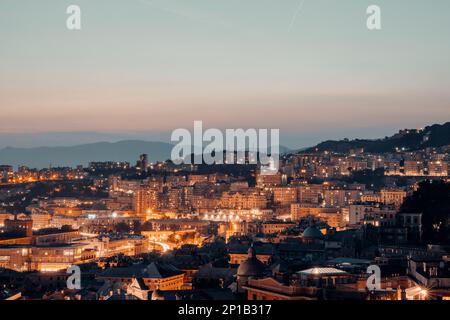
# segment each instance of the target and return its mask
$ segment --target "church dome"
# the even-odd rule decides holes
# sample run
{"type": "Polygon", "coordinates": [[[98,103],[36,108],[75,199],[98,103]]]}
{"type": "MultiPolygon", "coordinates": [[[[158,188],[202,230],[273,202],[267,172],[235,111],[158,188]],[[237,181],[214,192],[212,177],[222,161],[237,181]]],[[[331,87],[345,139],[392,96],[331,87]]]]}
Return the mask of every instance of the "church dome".
{"type": "Polygon", "coordinates": [[[316,226],[310,226],[304,230],[303,235],[304,238],[317,239],[323,239],[324,237],[320,230],[315,227],[316,226]]]}
{"type": "Polygon", "coordinates": [[[265,271],[265,266],[261,261],[257,259],[255,250],[252,245],[248,251],[248,258],[240,264],[240,265],[237,271],[237,276],[250,277],[259,277],[264,275],[265,271]]]}

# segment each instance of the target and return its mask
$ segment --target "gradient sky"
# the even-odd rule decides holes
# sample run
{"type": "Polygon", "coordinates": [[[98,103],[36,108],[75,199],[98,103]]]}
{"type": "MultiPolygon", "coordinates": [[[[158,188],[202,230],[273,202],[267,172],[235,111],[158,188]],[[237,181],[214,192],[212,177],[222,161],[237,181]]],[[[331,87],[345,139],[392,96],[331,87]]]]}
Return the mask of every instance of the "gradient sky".
{"type": "Polygon", "coordinates": [[[232,128],[280,128],[286,145],[301,147],[325,138],[362,137],[377,137],[390,134],[396,129],[450,121],[450,0],[305,0],[301,10],[297,11],[302,0],[2,0],[0,4],[0,135],[13,134],[59,132],[98,132],[145,136],[146,132],[161,133],[181,127],[192,128],[194,120],[203,120],[205,127],[232,128]],[[367,31],[365,10],[371,4],[379,4],[382,10],[383,30],[374,32],[367,31]],[[66,7],[71,4],[79,4],[82,10],[82,31],[66,30],[66,7]]]}

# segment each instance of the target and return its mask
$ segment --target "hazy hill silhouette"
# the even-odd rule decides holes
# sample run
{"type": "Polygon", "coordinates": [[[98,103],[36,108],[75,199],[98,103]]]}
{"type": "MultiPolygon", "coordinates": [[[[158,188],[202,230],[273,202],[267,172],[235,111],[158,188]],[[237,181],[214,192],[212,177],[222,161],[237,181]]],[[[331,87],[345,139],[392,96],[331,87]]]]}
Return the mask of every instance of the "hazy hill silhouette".
{"type": "Polygon", "coordinates": [[[47,147],[25,148],[18,148],[8,147],[0,150],[0,164],[16,165],[25,165],[34,168],[43,168],[52,165],[53,167],[64,166],[88,165],[89,162],[96,161],[127,161],[134,165],[141,153],[148,153],[150,161],[165,160],[170,158],[170,154],[173,146],[171,144],[162,142],[151,142],[135,140],[127,140],[113,143],[107,142],[102,142],[66,147],[47,147]]]}
{"type": "Polygon", "coordinates": [[[423,130],[410,129],[406,129],[390,137],[385,137],[384,139],[380,139],[368,140],[370,139],[341,140],[337,141],[333,140],[326,141],[319,144],[314,147],[306,149],[305,152],[310,152],[316,150],[321,151],[348,152],[352,149],[364,148],[365,152],[371,152],[378,153],[395,151],[398,148],[411,151],[424,149],[428,147],[438,147],[450,145],[450,122],[441,125],[437,124],[425,127],[423,130]]]}

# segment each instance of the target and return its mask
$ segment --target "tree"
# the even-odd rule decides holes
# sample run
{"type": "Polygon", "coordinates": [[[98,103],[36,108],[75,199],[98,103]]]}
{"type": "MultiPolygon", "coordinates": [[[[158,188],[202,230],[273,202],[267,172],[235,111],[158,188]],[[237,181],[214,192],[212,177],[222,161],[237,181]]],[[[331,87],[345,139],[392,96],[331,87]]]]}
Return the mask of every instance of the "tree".
{"type": "Polygon", "coordinates": [[[115,228],[116,232],[123,233],[130,233],[130,229],[131,229],[128,224],[124,222],[121,222],[117,224],[116,223],[115,228]]]}
{"type": "Polygon", "coordinates": [[[449,223],[450,219],[450,184],[443,181],[427,181],[420,182],[418,190],[414,192],[412,196],[408,197],[402,205],[400,212],[422,213],[422,227],[423,231],[422,238],[424,242],[431,243],[450,244],[450,227],[449,223]]]}

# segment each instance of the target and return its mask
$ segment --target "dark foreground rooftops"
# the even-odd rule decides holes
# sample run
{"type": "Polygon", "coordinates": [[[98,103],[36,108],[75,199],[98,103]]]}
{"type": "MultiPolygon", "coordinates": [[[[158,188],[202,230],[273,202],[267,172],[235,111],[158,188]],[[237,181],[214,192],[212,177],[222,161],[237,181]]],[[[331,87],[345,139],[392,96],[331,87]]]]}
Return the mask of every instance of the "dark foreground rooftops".
{"type": "Polygon", "coordinates": [[[100,277],[107,278],[151,278],[155,279],[166,278],[183,274],[183,272],[177,268],[170,264],[158,262],[153,262],[148,265],[141,264],[128,267],[111,268],[106,270],[100,274],[100,277]]]}

